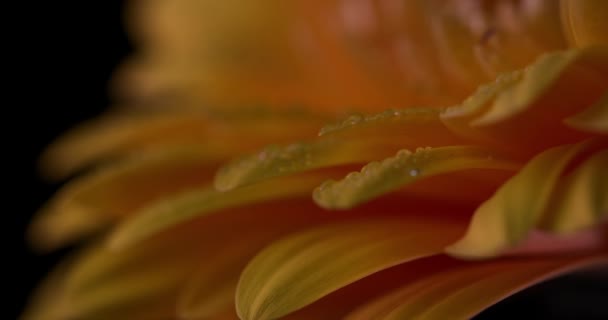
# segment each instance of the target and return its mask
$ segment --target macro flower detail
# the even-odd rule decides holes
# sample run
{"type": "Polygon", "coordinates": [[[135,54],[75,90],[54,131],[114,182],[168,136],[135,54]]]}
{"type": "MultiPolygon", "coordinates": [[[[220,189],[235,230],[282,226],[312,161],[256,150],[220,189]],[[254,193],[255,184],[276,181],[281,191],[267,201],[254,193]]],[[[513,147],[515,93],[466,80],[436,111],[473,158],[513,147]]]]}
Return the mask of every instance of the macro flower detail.
{"type": "Polygon", "coordinates": [[[583,268],[608,265],[608,40],[605,34],[608,9],[600,0],[570,1],[293,1],[263,0],[247,2],[177,1],[133,1],[129,10],[135,37],[141,40],[141,52],[118,72],[118,90],[133,109],[119,108],[68,133],[43,154],[43,169],[50,178],[61,179],[78,174],[49,201],[32,223],[30,235],[35,247],[47,251],[79,241],[86,243],[51,273],[32,299],[23,319],[468,319],[509,295],[552,277],[583,268]]]}

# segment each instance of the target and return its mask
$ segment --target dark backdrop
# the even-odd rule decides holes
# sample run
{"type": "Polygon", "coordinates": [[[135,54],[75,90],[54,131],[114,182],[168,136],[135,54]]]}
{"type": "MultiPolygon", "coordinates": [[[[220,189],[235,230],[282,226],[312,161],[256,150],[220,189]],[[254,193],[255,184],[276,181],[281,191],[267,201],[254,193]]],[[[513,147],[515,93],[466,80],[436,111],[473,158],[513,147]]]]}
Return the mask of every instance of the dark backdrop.
{"type": "Polygon", "coordinates": [[[5,15],[12,15],[9,31],[13,45],[5,47],[3,51],[10,53],[13,60],[9,60],[9,68],[13,68],[14,77],[11,81],[11,90],[3,90],[9,98],[4,101],[2,123],[5,143],[2,149],[5,176],[4,185],[8,191],[4,193],[3,213],[9,220],[9,224],[3,226],[8,230],[10,259],[3,259],[4,266],[10,269],[5,275],[11,288],[2,290],[9,295],[9,310],[0,315],[0,319],[14,319],[21,312],[29,292],[51,266],[55,264],[66,251],[40,256],[29,250],[24,240],[24,230],[33,213],[50,197],[59,185],[49,183],[41,179],[37,170],[37,158],[45,146],[62,132],[83,120],[99,114],[109,103],[107,86],[111,72],[130,50],[122,25],[121,8],[124,1],[115,0],[89,1],[40,1],[36,3],[29,2],[19,9],[3,10],[5,15]]]}
{"type": "MultiPolygon", "coordinates": [[[[5,273],[12,288],[3,290],[9,293],[11,301],[7,318],[15,318],[22,309],[28,294],[49,268],[63,255],[65,251],[43,256],[32,253],[23,240],[25,227],[31,216],[42,203],[51,196],[58,186],[41,180],[36,170],[36,161],[43,147],[65,130],[83,120],[97,115],[109,104],[107,85],[111,72],[131,49],[123,30],[121,7],[123,0],[45,2],[21,10],[14,27],[15,45],[8,50],[15,55],[16,76],[13,81],[19,88],[7,95],[15,94],[14,98],[5,100],[3,128],[7,131],[4,136],[3,160],[9,161],[3,168],[9,179],[3,184],[9,191],[4,193],[5,209],[4,215],[9,217],[8,227],[10,259],[8,259],[9,273],[5,273]]],[[[539,286],[507,300],[484,312],[478,319],[608,319],[608,281],[605,273],[588,276],[569,276],[539,286]]]]}

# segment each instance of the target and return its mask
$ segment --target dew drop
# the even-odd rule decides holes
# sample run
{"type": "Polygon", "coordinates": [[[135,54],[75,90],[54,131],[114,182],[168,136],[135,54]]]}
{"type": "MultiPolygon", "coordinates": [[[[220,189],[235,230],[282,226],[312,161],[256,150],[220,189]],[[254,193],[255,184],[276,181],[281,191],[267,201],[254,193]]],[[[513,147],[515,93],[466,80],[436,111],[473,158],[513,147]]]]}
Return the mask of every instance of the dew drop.
{"type": "Polygon", "coordinates": [[[404,149],[397,151],[397,157],[400,158],[404,158],[408,157],[412,154],[409,150],[405,149],[404,149]]]}
{"type": "Polygon", "coordinates": [[[418,176],[420,174],[420,170],[416,168],[409,170],[409,175],[413,177],[418,176]]]}
{"type": "Polygon", "coordinates": [[[355,125],[362,121],[363,120],[363,116],[359,114],[353,114],[355,115],[351,115],[346,121],[345,124],[348,125],[355,125]]]}

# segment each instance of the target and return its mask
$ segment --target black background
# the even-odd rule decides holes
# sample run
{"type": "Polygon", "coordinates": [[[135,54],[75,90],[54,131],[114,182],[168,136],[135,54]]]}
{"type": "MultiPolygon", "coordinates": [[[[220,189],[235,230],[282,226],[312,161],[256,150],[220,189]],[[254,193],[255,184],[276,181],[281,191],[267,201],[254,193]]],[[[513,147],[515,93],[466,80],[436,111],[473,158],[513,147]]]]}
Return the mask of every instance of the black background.
{"type": "MultiPolygon", "coordinates": [[[[8,230],[10,259],[3,263],[10,270],[4,274],[12,288],[2,288],[9,295],[10,307],[1,318],[15,318],[21,312],[28,294],[45,273],[65,252],[39,256],[29,250],[23,236],[27,223],[38,207],[59,187],[40,180],[36,166],[37,158],[44,146],[65,130],[84,119],[97,115],[111,102],[108,96],[108,81],[113,69],[131,50],[122,23],[122,1],[99,1],[75,1],[43,3],[20,9],[13,19],[17,20],[10,29],[12,44],[6,51],[12,56],[8,66],[14,73],[5,89],[3,124],[3,137],[4,184],[4,216],[10,220],[4,227],[8,230]]],[[[538,286],[503,302],[483,313],[478,319],[608,319],[608,281],[605,273],[592,276],[570,276],[538,286]]]]}
{"type": "Polygon", "coordinates": [[[13,15],[9,29],[12,44],[3,50],[11,55],[8,66],[14,75],[10,78],[10,89],[5,91],[4,113],[2,121],[4,141],[2,154],[5,174],[3,204],[3,214],[10,222],[3,227],[10,232],[8,244],[11,258],[3,261],[4,266],[10,269],[4,274],[12,288],[4,288],[4,292],[9,294],[9,309],[0,314],[0,319],[14,319],[21,311],[28,295],[52,265],[66,252],[64,251],[47,255],[38,255],[30,251],[24,239],[25,228],[32,215],[53,193],[59,185],[42,180],[37,170],[37,160],[44,147],[61,133],[81,121],[99,114],[110,103],[108,95],[108,83],[112,71],[131,49],[124,32],[121,6],[125,1],[105,0],[101,1],[41,1],[37,3],[26,3],[23,7],[3,10],[5,15],[13,15]]]}

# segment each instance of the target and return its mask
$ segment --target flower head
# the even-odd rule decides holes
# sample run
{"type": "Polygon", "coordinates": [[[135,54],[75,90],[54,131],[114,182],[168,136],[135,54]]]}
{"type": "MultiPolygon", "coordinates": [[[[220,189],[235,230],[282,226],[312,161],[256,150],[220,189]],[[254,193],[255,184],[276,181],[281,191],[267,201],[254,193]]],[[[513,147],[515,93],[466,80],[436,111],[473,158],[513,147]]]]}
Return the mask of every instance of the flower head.
{"type": "Polygon", "coordinates": [[[35,246],[48,250],[88,237],[86,246],[51,273],[24,316],[28,319],[181,319],[422,319],[469,318],[510,294],[548,278],[574,269],[608,263],[607,220],[608,212],[608,84],[608,9],[603,1],[324,1],[148,1],[131,3],[131,25],[142,49],[118,74],[117,85],[125,103],[148,108],[115,109],[106,116],[74,130],[49,148],[43,159],[48,175],[61,179],[89,166],[97,166],[73,179],[47,205],[32,224],[31,235],[35,246]]]}

